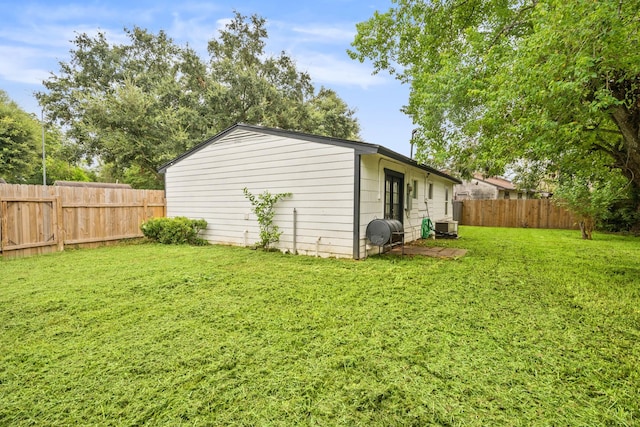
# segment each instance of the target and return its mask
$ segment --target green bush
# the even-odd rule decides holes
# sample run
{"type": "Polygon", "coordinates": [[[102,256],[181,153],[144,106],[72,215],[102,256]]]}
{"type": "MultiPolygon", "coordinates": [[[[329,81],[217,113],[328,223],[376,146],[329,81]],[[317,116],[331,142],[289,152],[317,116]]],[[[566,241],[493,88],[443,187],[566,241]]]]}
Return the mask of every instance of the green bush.
{"type": "Polygon", "coordinates": [[[199,237],[198,233],[202,230],[206,229],[207,223],[204,219],[195,220],[184,217],[163,218],[153,218],[141,224],[141,229],[144,235],[148,238],[164,244],[179,244],[206,245],[207,241],[199,237]]]}

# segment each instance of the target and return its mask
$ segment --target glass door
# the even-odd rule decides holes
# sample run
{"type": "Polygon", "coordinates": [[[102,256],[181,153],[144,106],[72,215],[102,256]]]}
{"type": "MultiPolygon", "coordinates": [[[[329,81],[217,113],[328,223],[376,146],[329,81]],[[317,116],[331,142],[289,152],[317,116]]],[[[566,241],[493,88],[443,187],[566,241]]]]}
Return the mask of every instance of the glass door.
{"type": "Polygon", "coordinates": [[[402,213],[403,209],[403,199],[404,175],[397,172],[385,169],[385,195],[384,218],[387,219],[394,219],[403,222],[403,217],[402,213]]]}

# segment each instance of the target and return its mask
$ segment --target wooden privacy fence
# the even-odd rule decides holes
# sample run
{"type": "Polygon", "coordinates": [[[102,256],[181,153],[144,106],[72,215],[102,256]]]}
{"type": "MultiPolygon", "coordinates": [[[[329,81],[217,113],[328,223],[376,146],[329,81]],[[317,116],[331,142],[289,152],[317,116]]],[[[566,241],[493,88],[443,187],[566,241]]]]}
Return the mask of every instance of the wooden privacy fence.
{"type": "Polygon", "coordinates": [[[151,217],[164,217],[166,212],[164,190],[139,190],[116,188],[96,188],[0,184],[0,255],[5,256],[21,256],[60,251],[66,246],[90,247],[124,239],[142,237],[139,224],[151,217]]]}
{"type": "Polygon", "coordinates": [[[557,229],[577,229],[576,219],[572,213],[558,206],[551,199],[511,200],[501,199],[497,200],[465,200],[457,203],[463,203],[460,215],[460,224],[465,225],[501,227],[519,227],[557,229]]]}

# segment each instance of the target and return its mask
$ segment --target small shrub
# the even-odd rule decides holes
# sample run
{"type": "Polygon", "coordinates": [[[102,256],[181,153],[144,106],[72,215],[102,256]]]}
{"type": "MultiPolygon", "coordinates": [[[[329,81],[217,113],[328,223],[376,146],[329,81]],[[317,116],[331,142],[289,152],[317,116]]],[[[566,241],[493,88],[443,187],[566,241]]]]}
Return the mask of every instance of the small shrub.
{"type": "Polygon", "coordinates": [[[202,230],[206,229],[207,223],[204,219],[195,220],[184,217],[166,218],[153,218],[141,224],[141,229],[145,237],[164,244],[179,244],[206,245],[207,241],[199,237],[198,233],[202,230]]]}

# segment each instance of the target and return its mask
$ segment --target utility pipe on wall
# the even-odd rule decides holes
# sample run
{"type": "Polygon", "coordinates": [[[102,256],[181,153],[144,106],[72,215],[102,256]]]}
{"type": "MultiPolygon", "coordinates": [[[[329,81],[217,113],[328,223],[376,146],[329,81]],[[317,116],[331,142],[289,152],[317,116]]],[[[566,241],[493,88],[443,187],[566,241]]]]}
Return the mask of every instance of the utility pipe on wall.
{"type": "Polygon", "coordinates": [[[314,256],[319,257],[319,248],[321,237],[322,236],[319,236],[316,241],[316,255],[314,256]]]}
{"type": "Polygon", "coordinates": [[[42,138],[42,170],[43,186],[47,186],[46,179],[46,164],[45,143],[45,131],[44,112],[44,108],[42,108],[41,112],[41,116],[42,138]]]}
{"type": "Polygon", "coordinates": [[[294,255],[297,254],[297,211],[295,207],[293,210],[293,238],[292,251],[294,255]]]}
{"type": "Polygon", "coordinates": [[[410,146],[410,159],[413,159],[414,144],[415,144],[414,140],[416,132],[419,130],[417,129],[413,129],[411,133],[410,146]]]}

